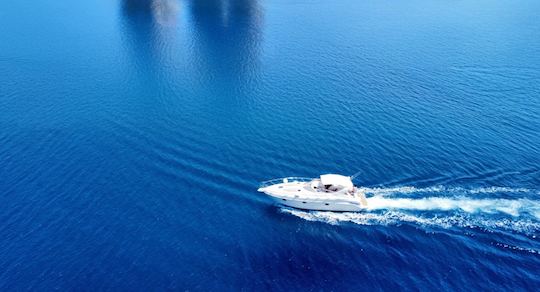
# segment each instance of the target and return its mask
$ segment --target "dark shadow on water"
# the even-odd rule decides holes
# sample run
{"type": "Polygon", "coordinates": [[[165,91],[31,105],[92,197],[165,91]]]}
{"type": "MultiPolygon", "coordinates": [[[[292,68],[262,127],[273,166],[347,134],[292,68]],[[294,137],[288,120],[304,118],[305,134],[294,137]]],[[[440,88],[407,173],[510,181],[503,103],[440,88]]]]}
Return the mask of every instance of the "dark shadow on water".
{"type": "Polygon", "coordinates": [[[179,5],[178,0],[122,0],[122,12],[124,16],[132,19],[137,17],[140,21],[145,20],[151,23],[167,26],[174,26],[176,22],[176,18],[179,10],[179,5]]]}
{"type": "Polygon", "coordinates": [[[121,12],[122,36],[129,51],[132,55],[136,66],[141,70],[154,72],[159,71],[164,59],[166,55],[166,45],[171,37],[172,29],[176,24],[179,7],[178,0],[123,0],[121,6],[121,12]]]}
{"type": "Polygon", "coordinates": [[[263,21],[263,12],[257,0],[122,0],[120,18],[123,42],[125,47],[139,78],[145,79],[154,77],[161,81],[160,74],[166,71],[166,67],[181,66],[189,70],[180,72],[200,83],[193,87],[203,95],[208,95],[231,96],[220,92],[230,93],[238,97],[257,77],[263,21]],[[179,19],[180,10],[186,9],[186,19],[179,19]],[[179,62],[187,61],[186,66],[176,64],[175,57],[181,56],[179,62]],[[188,38],[176,43],[174,39],[182,35],[188,38]],[[186,55],[178,49],[190,52],[186,55]],[[181,20],[182,26],[176,24],[181,20]]]}
{"type": "Polygon", "coordinates": [[[196,52],[199,60],[200,70],[204,70],[213,81],[226,86],[247,82],[256,73],[260,51],[260,44],[262,36],[263,12],[257,0],[189,0],[189,9],[191,22],[195,35],[196,52]]]}

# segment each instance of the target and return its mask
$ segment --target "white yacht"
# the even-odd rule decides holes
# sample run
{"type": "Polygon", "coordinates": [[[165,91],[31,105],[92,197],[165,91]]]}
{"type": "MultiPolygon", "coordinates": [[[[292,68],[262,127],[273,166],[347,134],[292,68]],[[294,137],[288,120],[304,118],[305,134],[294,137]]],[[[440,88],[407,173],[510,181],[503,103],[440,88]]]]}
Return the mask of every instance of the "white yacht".
{"type": "Polygon", "coordinates": [[[355,187],[350,176],[346,176],[334,174],[325,174],[317,178],[288,177],[263,182],[258,190],[268,195],[280,204],[294,208],[310,210],[341,211],[359,211],[367,207],[367,201],[364,193],[355,187]]]}

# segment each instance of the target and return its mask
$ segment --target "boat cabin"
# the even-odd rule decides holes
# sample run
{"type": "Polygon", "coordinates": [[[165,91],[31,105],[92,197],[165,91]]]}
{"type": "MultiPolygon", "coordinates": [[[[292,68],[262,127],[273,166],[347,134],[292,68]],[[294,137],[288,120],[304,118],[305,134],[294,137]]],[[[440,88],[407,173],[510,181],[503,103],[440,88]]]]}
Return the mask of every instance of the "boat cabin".
{"type": "Polygon", "coordinates": [[[354,186],[349,176],[346,176],[334,174],[326,174],[320,176],[320,179],[317,179],[312,182],[312,187],[314,190],[328,192],[337,192],[342,191],[353,192],[354,186]]]}

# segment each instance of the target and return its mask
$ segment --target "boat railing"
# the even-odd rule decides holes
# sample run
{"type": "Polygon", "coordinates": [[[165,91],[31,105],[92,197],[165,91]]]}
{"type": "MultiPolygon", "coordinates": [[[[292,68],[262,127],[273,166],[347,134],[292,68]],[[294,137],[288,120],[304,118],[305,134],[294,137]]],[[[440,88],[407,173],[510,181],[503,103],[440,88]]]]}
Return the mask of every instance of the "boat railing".
{"type": "Polygon", "coordinates": [[[309,182],[313,180],[313,178],[301,177],[284,177],[286,178],[281,178],[264,181],[260,183],[260,188],[262,188],[277,184],[283,183],[302,182],[309,182]]]}

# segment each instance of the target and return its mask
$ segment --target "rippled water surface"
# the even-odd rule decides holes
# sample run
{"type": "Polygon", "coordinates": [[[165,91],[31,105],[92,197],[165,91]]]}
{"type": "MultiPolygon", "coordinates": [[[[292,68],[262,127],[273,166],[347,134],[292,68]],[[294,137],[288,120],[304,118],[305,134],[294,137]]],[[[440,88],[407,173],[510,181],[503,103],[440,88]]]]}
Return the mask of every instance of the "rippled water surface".
{"type": "Polygon", "coordinates": [[[538,290],[540,286],[540,26],[539,1],[315,0],[140,0],[46,1],[6,1],[0,7],[0,290],[235,290],[358,290],[414,288],[425,290],[500,289],[538,290]],[[259,181],[286,176],[316,176],[322,173],[351,174],[363,170],[357,182],[372,197],[369,211],[358,213],[309,212],[276,206],[256,191],[259,181]]]}

